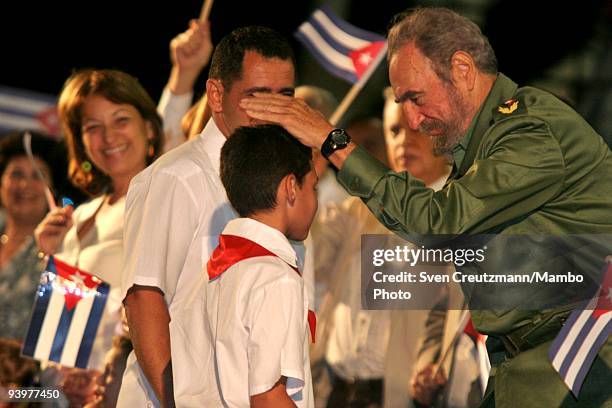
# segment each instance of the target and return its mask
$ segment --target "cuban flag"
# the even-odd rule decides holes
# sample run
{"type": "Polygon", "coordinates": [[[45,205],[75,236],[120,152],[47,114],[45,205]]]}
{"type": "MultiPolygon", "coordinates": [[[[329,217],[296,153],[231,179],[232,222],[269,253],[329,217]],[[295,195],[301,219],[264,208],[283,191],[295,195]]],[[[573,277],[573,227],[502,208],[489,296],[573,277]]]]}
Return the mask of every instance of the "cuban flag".
{"type": "Polygon", "coordinates": [[[34,130],[54,136],[59,136],[60,132],[59,127],[59,123],[56,105],[58,100],[55,96],[14,88],[0,86],[0,131],[5,132],[17,130],[34,130]]]}
{"type": "Polygon", "coordinates": [[[476,358],[479,369],[479,376],[481,391],[483,395],[486,389],[491,369],[491,366],[486,347],[486,340],[488,336],[482,334],[475,329],[471,317],[468,317],[467,321],[463,330],[463,334],[467,335],[474,342],[476,358]]]}
{"type": "Polygon", "coordinates": [[[573,394],[577,398],[585,378],[598,352],[607,340],[612,332],[612,261],[609,257],[603,272],[603,276],[601,288],[595,297],[586,303],[586,306],[573,311],[549,349],[549,358],[553,366],[559,373],[561,377],[573,394]]]}
{"type": "Polygon", "coordinates": [[[330,8],[323,6],[312,14],[310,18],[299,27],[295,35],[309,50],[323,67],[332,74],[354,84],[358,81],[380,54],[386,52],[386,42],[383,36],[357,28],[338,17],[330,8]]]}
{"type": "Polygon", "coordinates": [[[22,354],[41,361],[53,361],[68,367],[86,368],[107,300],[110,286],[94,276],[60,261],[50,256],[48,263],[39,285],[31,319],[22,350],[22,354]]]}

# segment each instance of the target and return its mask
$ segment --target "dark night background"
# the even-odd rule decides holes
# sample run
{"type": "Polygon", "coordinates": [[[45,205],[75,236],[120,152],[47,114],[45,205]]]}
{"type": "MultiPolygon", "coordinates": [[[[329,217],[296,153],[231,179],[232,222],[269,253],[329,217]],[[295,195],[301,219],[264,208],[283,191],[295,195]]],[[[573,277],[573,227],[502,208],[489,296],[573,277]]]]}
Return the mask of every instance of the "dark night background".
{"type": "MultiPolygon", "coordinates": [[[[2,8],[1,41],[3,60],[0,66],[0,84],[54,94],[59,92],[64,81],[74,68],[88,67],[122,69],[137,77],[154,98],[158,98],[169,74],[170,66],[168,44],[172,37],[185,29],[190,18],[198,18],[202,1],[192,0],[135,2],[131,1],[105,0],[97,2],[72,1],[36,3],[32,2],[4,2],[2,8]]],[[[480,26],[489,38],[498,57],[500,70],[520,84],[536,83],[559,61],[583,50],[596,38],[609,48],[612,1],[557,2],[517,0],[473,1],[428,2],[451,7],[466,15],[477,12],[482,15],[480,26]]],[[[350,86],[330,76],[317,65],[291,35],[318,5],[328,3],[345,19],[358,27],[383,34],[392,15],[409,7],[426,2],[388,0],[376,1],[331,0],[327,2],[262,0],[255,1],[215,0],[211,15],[213,44],[235,27],[250,24],[259,24],[273,27],[292,38],[298,58],[298,82],[328,87],[340,99],[350,86]]],[[[357,111],[378,114],[382,104],[381,87],[386,85],[386,68],[379,71],[358,102],[357,111]]],[[[603,85],[592,81],[603,81],[578,75],[578,80],[563,84],[571,88],[571,101],[579,104],[589,88],[609,88],[609,76],[605,73],[603,85]]],[[[204,74],[196,87],[197,96],[202,92],[204,74]]]]}

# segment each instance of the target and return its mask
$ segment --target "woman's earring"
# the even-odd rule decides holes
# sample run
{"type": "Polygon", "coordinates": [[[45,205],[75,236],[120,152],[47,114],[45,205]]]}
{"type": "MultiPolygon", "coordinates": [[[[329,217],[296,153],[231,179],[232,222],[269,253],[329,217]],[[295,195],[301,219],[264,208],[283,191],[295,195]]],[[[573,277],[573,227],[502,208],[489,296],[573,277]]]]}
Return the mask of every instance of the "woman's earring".
{"type": "Polygon", "coordinates": [[[153,143],[150,142],[148,146],[148,151],[147,151],[149,159],[153,157],[155,153],[155,149],[153,143]]]}
{"type": "Polygon", "coordinates": [[[89,161],[85,160],[81,163],[81,168],[83,172],[87,173],[91,172],[92,169],[92,165],[89,161]]]}

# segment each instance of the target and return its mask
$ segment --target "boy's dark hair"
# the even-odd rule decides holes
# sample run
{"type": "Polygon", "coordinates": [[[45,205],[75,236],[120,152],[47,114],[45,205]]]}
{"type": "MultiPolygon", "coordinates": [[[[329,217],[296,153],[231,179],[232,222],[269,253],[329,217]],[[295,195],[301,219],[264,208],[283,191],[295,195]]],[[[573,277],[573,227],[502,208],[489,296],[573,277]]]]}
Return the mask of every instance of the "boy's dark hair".
{"type": "Polygon", "coordinates": [[[221,167],[220,171],[221,179],[226,190],[229,201],[241,217],[248,217],[259,211],[273,210],[276,206],[276,196],[279,184],[284,177],[290,174],[295,176],[299,185],[303,182],[305,176],[311,169],[312,154],[311,149],[302,144],[283,128],[276,125],[262,125],[253,127],[239,127],[226,142],[221,151],[221,167]]]}
{"type": "Polygon", "coordinates": [[[219,79],[225,88],[230,89],[234,81],[241,79],[243,62],[246,51],[252,51],[257,53],[266,58],[277,58],[283,60],[290,60],[295,67],[295,57],[290,44],[286,38],[279,33],[269,28],[260,26],[239,27],[223,38],[215,48],[212,58],[209,71],[209,78],[219,79]]]}

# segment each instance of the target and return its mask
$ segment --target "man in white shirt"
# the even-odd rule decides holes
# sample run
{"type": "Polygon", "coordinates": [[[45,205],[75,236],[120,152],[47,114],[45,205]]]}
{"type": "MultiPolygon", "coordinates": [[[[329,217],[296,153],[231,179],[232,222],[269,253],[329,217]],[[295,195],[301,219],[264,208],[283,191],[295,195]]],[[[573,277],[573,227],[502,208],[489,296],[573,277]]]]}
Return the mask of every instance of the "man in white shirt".
{"type": "Polygon", "coordinates": [[[242,97],[258,92],[293,95],[295,76],[293,51],[286,39],[272,30],[261,27],[247,27],[234,30],[220,42],[214,52],[206,88],[212,119],[198,138],[175,148],[133,179],[127,196],[124,238],[125,257],[122,287],[130,331],[135,350],[129,357],[117,406],[152,406],[213,407],[221,404],[217,389],[212,361],[212,348],[208,342],[210,330],[204,316],[206,275],[202,271],[226,223],[235,217],[219,178],[219,161],[221,148],[227,138],[237,127],[258,124],[237,106],[242,97]]]}
{"type": "Polygon", "coordinates": [[[206,286],[207,315],[210,325],[214,350],[215,370],[224,406],[235,408],[249,408],[314,407],[308,350],[309,339],[315,332],[314,314],[309,309],[305,286],[297,262],[297,256],[288,239],[301,240],[305,239],[317,208],[316,190],[317,176],[312,165],[310,149],[301,144],[280,127],[268,125],[238,129],[223,147],[221,159],[221,177],[230,201],[241,217],[228,223],[207,266],[209,282],[206,286]]]}

